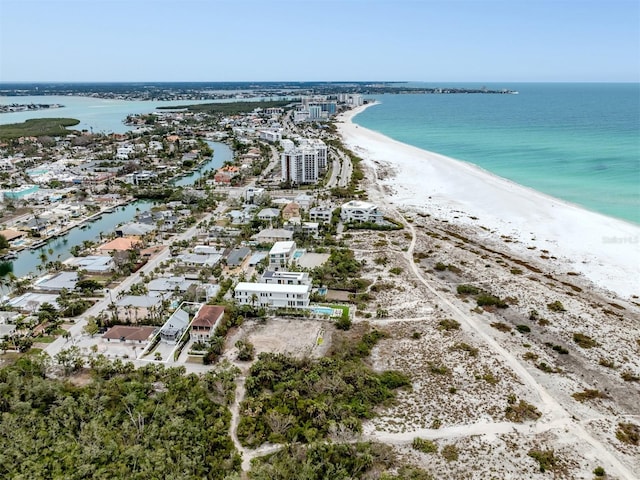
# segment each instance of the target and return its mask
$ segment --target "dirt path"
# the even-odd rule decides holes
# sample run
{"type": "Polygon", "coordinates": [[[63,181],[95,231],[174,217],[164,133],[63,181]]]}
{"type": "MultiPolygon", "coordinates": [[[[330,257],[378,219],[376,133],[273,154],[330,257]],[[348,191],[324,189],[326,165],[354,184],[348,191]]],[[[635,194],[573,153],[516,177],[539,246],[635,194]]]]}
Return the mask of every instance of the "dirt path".
{"type": "Polygon", "coordinates": [[[482,330],[475,320],[458,308],[455,304],[439,291],[425,278],[412,258],[417,241],[417,234],[415,228],[389,200],[378,180],[377,170],[374,166],[371,170],[375,178],[371,186],[380,202],[388,212],[394,212],[411,234],[411,241],[408,249],[403,254],[415,276],[438,300],[442,308],[448,310],[451,316],[460,323],[463,329],[471,334],[480,338],[492,350],[499,355],[527,387],[537,395],[545,421],[529,425],[509,424],[502,422],[451,427],[440,431],[424,430],[398,434],[371,431],[370,435],[377,439],[391,443],[404,443],[416,436],[433,434],[446,432],[454,436],[469,436],[471,431],[500,433],[504,433],[503,430],[536,433],[538,429],[546,430],[562,427],[593,447],[600,457],[602,462],[605,462],[623,478],[631,480],[637,478],[629,468],[611,452],[609,448],[590,434],[583,425],[574,421],[567,411],[527,370],[510,352],[496,342],[497,341],[482,330]]]}
{"type": "MultiPolygon", "coordinates": [[[[240,419],[239,407],[245,395],[246,372],[242,372],[244,373],[236,379],[236,385],[234,402],[229,407],[231,413],[230,430],[230,435],[235,447],[242,457],[241,472],[241,477],[244,479],[248,478],[247,473],[251,468],[251,460],[255,458],[275,452],[280,449],[283,445],[276,445],[266,444],[256,449],[250,449],[243,447],[237,436],[237,430],[240,419]]],[[[241,366],[236,364],[237,367],[241,368],[241,366]]],[[[242,367],[246,370],[246,366],[242,367]]]]}

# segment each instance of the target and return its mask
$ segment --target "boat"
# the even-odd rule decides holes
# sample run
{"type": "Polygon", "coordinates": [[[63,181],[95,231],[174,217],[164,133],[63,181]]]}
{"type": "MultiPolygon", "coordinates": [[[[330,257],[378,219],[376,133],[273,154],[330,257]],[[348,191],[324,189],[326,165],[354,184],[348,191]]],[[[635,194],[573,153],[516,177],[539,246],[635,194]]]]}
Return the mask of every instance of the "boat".
{"type": "Polygon", "coordinates": [[[13,260],[18,258],[18,255],[14,252],[9,252],[1,257],[3,261],[4,260],[13,260]]]}

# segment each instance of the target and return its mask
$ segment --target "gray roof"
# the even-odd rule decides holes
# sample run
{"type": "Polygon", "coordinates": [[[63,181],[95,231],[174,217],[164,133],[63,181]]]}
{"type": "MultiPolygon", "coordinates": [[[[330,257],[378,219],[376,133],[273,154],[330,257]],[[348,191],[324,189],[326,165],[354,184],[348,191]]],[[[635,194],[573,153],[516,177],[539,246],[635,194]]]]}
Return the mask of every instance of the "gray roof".
{"type": "Polygon", "coordinates": [[[151,224],[132,222],[119,227],[115,230],[119,234],[128,236],[131,235],[144,235],[153,231],[156,230],[156,226],[151,224]]]}
{"type": "Polygon", "coordinates": [[[232,266],[237,266],[241,264],[243,260],[247,257],[251,251],[251,249],[247,247],[240,247],[242,248],[235,249],[228,255],[227,260],[227,265],[232,266]]]}
{"type": "Polygon", "coordinates": [[[63,289],[74,290],[75,286],[78,281],[78,272],[61,272],[49,278],[46,277],[35,283],[34,287],[41,290],[60,291],[63,289]]]}
{"type": "Polygon", "coordinates": [[[162,277],[151,280],[147,285],[148,291],[165,291],[163,292],[173,291],[176,287],[182,292],[186,291],[191,285],[197,283],[196,281],[192,280],[187,280],[183,277],[162,277]]]}
{"type": "Polygon", "coordinates": [[[177,309],[163,326],[161,330],[161,334],[175,337],[187,327],[189,323],[189,314],[185,311],[181,309],[177,309]]]}
{"type": "Polygon", "coordinates": [[[119,306],[126,307],[128,306],[142,308],[147,308],[158,305],[162,302],[162,297],[155,295],[146,295],[142,296],[132,295],[127,295],[118,300],[117,305],[119,306]]]}
{"type": "Polygon", "coordinates": [[[107,271],[111,269],[113,265],[113,261],[112,257],[103,255],[91,255],[93,256],[79,257],[73,257],[67,262],[71,265],[77,266],[80,269],[84,269],[88,271],[92,271],[97,272],[107,271]]]}

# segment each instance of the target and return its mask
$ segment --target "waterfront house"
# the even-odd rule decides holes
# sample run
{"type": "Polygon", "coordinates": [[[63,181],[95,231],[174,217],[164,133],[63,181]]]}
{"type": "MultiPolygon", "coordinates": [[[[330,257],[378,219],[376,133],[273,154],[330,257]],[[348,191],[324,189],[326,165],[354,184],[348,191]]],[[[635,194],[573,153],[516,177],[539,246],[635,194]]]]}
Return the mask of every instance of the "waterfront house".
{"type": "Polygon", "coordinates": [[[384,220],[382,212],[379,211],[377,206],[371,203],[357,200],[353,200],[342,205],[340,217],[344,223],[360,223],[364,222],[368,223],[383,224],[384,220]]]}
{"type": "Polygon", "coordinates": [[[277,271],[266,270],[262,275],[260,279],[260,283],[291,285],[311,285],[311,279],[307,272],[299,272],[277,271]]]}
{"type": "Polygon", "coordinates": [[[74,271],[70,272],[60,272],[56,274],[43,277],[35,282],[34,289],[39,291],[60,292],[64,289],[68,291],[73,291],[78,280],[78,273],[74,271]]]}
{"type": "Polygon", "coordinates": [[[309,298],[311,287],[307,285],[296,285],[274,284],[241,282],[237,284],[234,290],[236,303],[240,305],[250,305],[258,307],[275,308],[282,308],[305,309],[309,307],[309,298]]]}

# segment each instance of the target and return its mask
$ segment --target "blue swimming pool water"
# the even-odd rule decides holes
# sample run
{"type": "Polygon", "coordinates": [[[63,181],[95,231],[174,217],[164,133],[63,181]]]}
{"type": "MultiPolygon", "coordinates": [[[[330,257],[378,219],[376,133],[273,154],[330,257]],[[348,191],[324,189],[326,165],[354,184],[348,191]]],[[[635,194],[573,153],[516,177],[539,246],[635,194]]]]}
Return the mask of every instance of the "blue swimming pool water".
{"type": "Polygon", "coordinates": [[[334,311],[334,309],[329,307],[314,307],[311,309],[313,313],[315,313],[327,315],[332,315],[334,311]]]}

